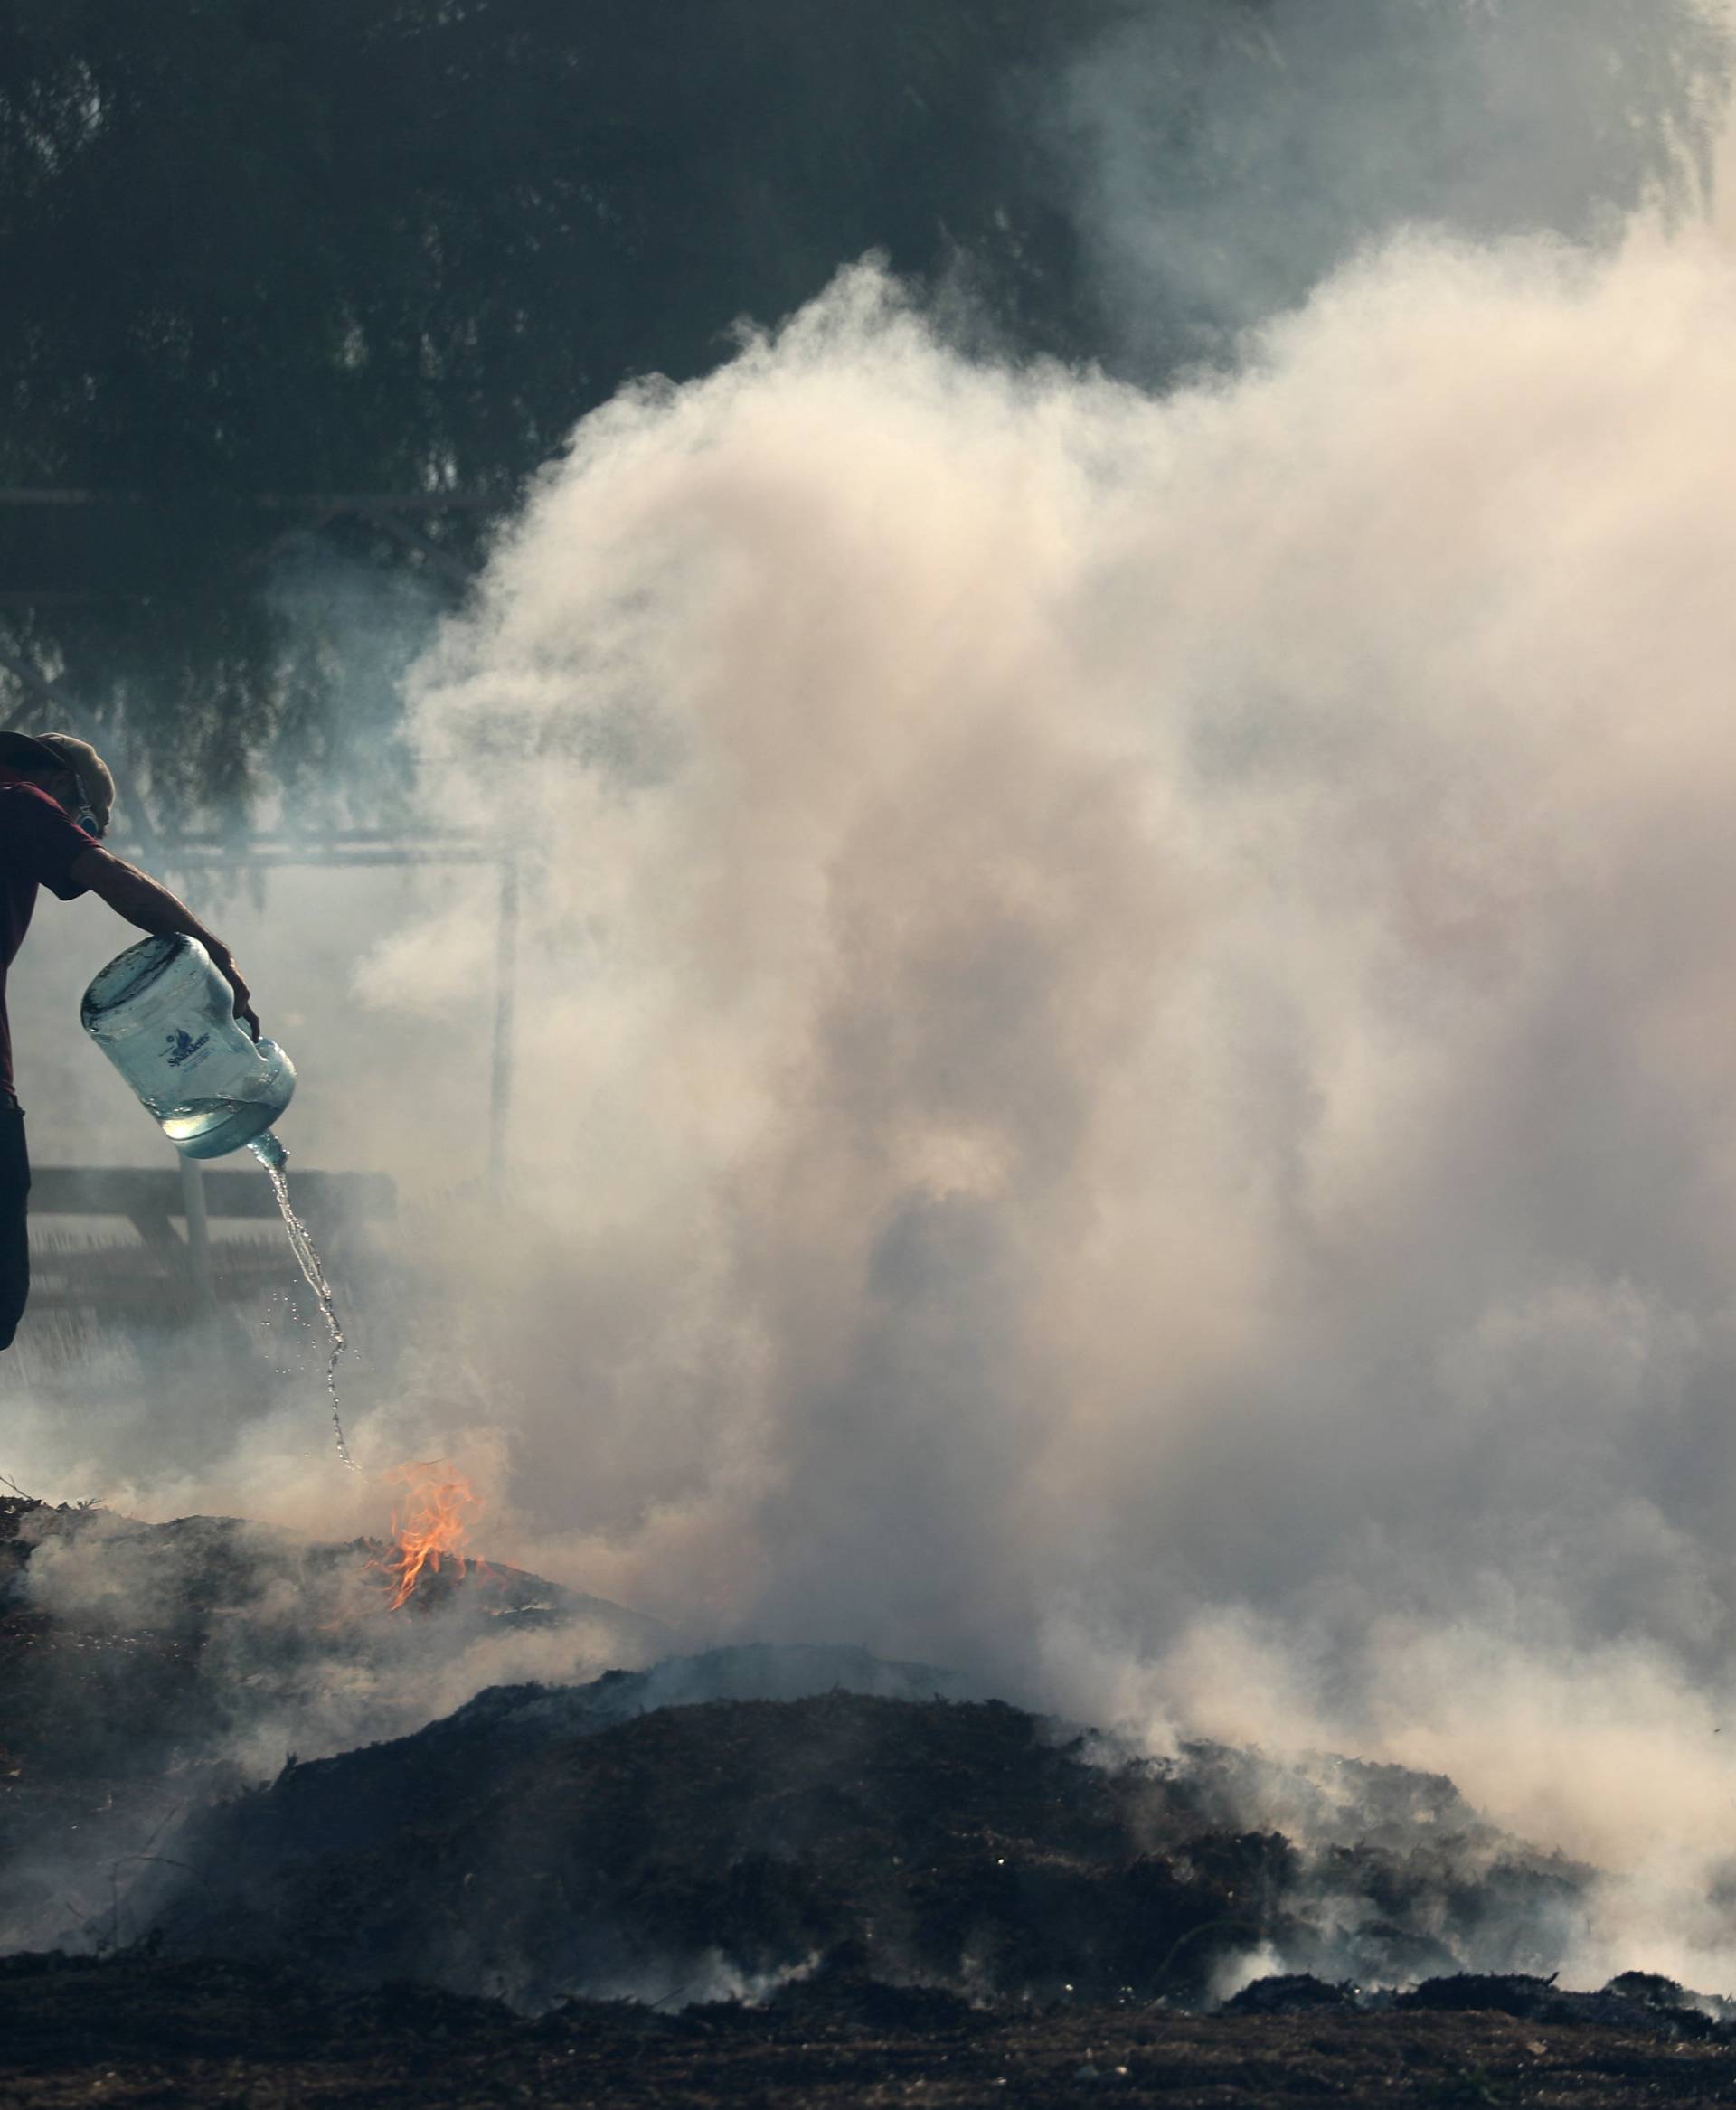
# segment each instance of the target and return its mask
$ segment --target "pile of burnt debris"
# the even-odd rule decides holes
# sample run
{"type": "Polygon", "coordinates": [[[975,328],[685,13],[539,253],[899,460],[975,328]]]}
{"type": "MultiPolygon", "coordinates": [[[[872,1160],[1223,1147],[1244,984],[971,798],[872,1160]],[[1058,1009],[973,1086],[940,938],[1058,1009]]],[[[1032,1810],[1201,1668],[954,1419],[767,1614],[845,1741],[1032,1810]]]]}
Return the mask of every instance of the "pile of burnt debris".
{"type": "MultiPolygon", "coordinates": [[[[1357,1836],[1314,1842],[1241,1824],[1250,1761],[1203,1747],[1154,1763],[995,1701],[876,1697],[835,1690],[806,1698],[655,1704],[651,1680],[621,1676],[584,1689],[495,1691],[414,1737],[287,1771],[269,1788],[224,1804],[185,1830],[176,1853],[200,1871],[149,1870],[138,1902],[167,1952],[319,1961],[325,1973],[354,1985],[407,1979],[542,2011],[572,1995],[633,1998],[658,2007],[818,1984],[832,2002],[847,1983],[888,1983],[967,2000],[1205,2005],[1261,1957],[1284,1957],[1294,1974],[1243,2002],[1360,2003],[1345,1983],[1410,1983],[1456,1974],[1469,1959],[1542,1976],[1573,1924],[1590,1873],[1488,1832],[1443,1783],[1367,1772],[1357,1836]]],[[[745,1669],[722,1658],[688,1663],[693,1681],[731,1682],[745,1669]]]]}
{"type": "Polygon", "coordinates": [[[966,1997],[1203,2000],[1229,1959],[1266,1946],[1334,1976],[1368,1929],[1404,1977],[1448,1970],[1486,1927],[1533,1945],[1572,1901],[1578,1871],[1523,1854],[1475,1851],[1465,1838],[1306,1852],[1281,1832],[1227,1826],[1210,1770],[1127,1758],[1005,1704],[830,1692],[793,1700],[720,1700],[608,1719],[638,1681],[618,1679],[587,1692],[495,1691],[413,1737],[286,1771],[269,1788],[223,1804],[185,1831],[175,1851],[201,1874],[152,1870],[137,1907],[172,1949],[264,1957],[320,1956],[324,1969],[354,1983],[407,1978],[542,2009],[576,1992],[674,2002],[763,1992],[843,1954],[867,1977],[945,1989],[966,1997]]]}
{"type": "Polygon", "coordinates": [[[326,1545],[239,1519],[193,1517],[155,1526],[90,1504],[57,1507],[12,1496],[0,1501],[0,1948],[113,1939],[137,1930],[119,1907],[140,1855],[161,1852],[191,1813],[274,1774],[292,1751],[330,1752],[418,1727],[499,1675],[649,1659],[665,1641],[656,1624],[512,1568],[429,1576],[414,1606],[392,1615],[389,1547],[369,1540],[326,1545]]]}
{"type": "Polygon", "coordinates": [[[1155,1759],[1102,1736],[969,1694],[943,1673],[844,1649],[745,1647],[572,1679],[601,1650],[656,1655],[649,1625],[512,1570],[448,1587],[416,1616],[379,1616],[378,1548],[316,1546],[225,1519],[159,1526],[17,1503],[0,1512],[0,1939],[10,1948],[150,1955],[152,1971],[196,1973],[212,1955],[254,1973],[312,1972],[335,1998],[401,1983],[544,2016],[576,2000],[627,2002],[661,2016],[729,2002],[866,2029],[954,2029],[971,2011],[1221,2012],[1231,2021],[1471,2011],[1550,2027],[1594,2023],[1681,2042],[1720,2042],[1736,2014],[1662,1981],[1629,1976],[1594,1994],[1562,1992],[1551,1977],[1581,1928],[1595,1873],[1495,1832],[1442,1778],[1326,1757],[1301,1764],[1201,1743],[1155,1759]],[[533,1681],[488,1682],[513,1664],[542,1672],[533,1681]]]}

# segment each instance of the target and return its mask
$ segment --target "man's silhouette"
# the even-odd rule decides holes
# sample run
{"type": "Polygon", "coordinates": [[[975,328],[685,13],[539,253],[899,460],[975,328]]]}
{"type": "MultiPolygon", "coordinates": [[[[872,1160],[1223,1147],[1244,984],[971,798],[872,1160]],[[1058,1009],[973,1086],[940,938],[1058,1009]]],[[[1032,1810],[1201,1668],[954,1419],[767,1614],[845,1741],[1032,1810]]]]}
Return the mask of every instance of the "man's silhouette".
{"type": "Polygon", "coordinates": [[[235,1013],[258,1039],[259,1027],[248,990],[229,951],[168,889],[101,848],[116,797],[113,775],[92,746],[70,735],[0,732],[0,1350],[11,1345],[30,1292],[26,1216],[30,1178],[24,1115],[16,1096],[5,978],[30,926],[39,889],[45,887],[62,901],[94,892],[136,928],[151,935],[182,933],[199,940],[234,991],[235,1013]]]}

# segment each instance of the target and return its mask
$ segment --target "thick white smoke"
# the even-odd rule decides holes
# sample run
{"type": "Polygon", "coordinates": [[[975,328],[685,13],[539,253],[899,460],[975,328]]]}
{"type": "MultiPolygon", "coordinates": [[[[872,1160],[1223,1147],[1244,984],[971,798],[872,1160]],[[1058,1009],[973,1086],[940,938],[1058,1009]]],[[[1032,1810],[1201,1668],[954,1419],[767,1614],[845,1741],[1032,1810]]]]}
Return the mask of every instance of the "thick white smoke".
{"type": "MultiPolygon", "coordinates": [[[[513,1178],[504,1197],[431,1200],[441,1170],[478,1161],[493,901],[466,881],[393,897],[395,933],[303,1027],[308,1132],[401,1174],[410,1356],[357,1380],[356,1448],[373,1465],[447,1447],[478,1465],[497,1508],[491,1550],[712,1637],[835,1639],[939,1661],[1076,1718],[1352,1751],[1448,1772],[1492,1819],[1615,1871],[1571,1977],[1635,1964],[1736,1988],[1728,1854],[1736,1457],[1736,495],[1727,476],[1736,268],[1711,233],[1635,236],[1616,254],[1406,237],[1357,261],[1247,344],[1232,376],[1157,398],[1075,372],[1001,370],[960,354],[870,266],[704,381],[633,391],[584,423],[410,690],[426,789],[446,818],[517,830],[530,848],[513,1178]]],[[[339,1534],[381,1528],[390,1496],[327,1468],[316,1383],[280,1408],[244,1400],[214,1464],[149,1425],[20,1405],[10,1470],[54,1494],[97,1461],[153,1514],[217,1506],[339,1534]]],[[[375,922],[379,897],[293,918],[330,984],[375,922]]],[[[287,925],[269,918],[243,947],[268,1005],[287,925]]]]}
{"type": "MultiPolygon", "coordinates": [[[[1723,475],[1736,276],[1711,239],[1637,239],[1612,262],[1535,245],[1476,251],[1414,238],[1356,266],[1254,343],[1235,379],[1157,400],[1073,373],[996,372],[957,358],[871,268],[703,383],[633,392],[583,425],[414,687],[424,766],[457,817],[517,825],[538,845],[514,1208],[462,1248],[454,1323],[498,1413],[527,1549],[582,1584],[710,1633],[838,1638],[959,1663],[1074,1713],[1357,1750],[1449,1770],[1494,1818],[1634,1874],[1603,1960],[1736,1980],[1718,1914],[1679,1917],[1719,1881],[1734,1766],[1725,1756],[1736,1287],[1736,994],[1726,930],[1736,905],[1735,504],[1723,475]],[[1670,1928],[1633,1914],[1663,1884],[1670,1928]]],[[[486,921],[421,920],[373,960],[372,986],[439,1014],[479,971],[486,921]]]]}

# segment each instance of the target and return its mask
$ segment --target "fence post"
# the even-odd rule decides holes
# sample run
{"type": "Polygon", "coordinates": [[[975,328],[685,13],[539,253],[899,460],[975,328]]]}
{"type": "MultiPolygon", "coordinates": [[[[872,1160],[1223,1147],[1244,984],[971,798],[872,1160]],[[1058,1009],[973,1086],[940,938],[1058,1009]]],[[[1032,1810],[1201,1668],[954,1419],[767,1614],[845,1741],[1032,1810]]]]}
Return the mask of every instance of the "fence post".
{"type": "Polygon", "coordinates": [[[498,1191],[504,1177],[507,1128],[512,1096],[515,965],[519,890],[517,854],[507,852],[501,862],[488,1168],[490,1185],[498,1191]]]}
{"type": "Polygon", "coordinates": [[[211,1269],[209,1237],[202,1168],[198,1161],[178,1154],[186,1227],[186,1253],[193,1287],[200,1301],[208,1306],[216,1301],[211,1269]]]}

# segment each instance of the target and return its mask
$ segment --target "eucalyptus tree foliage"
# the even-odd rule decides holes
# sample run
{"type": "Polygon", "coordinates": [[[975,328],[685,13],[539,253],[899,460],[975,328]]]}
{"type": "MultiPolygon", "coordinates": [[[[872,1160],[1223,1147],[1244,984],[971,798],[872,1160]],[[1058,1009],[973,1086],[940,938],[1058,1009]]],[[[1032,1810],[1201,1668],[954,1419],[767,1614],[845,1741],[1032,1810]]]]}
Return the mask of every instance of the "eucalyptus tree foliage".
{"type": "MultiPolygon", "coordinates": [[[[737,317],[777,320],[870,247],[919,275],[971,255],[1016,341],[1066,345],[1071,229],[1042,184],[1042,150],[1008,115],[1021,79],[1044,76],[1107,7],[1084,0],[1063,11],[1026,0],[6,0],[0,6],[0,266],[13,295],[0,309],[0,483],[144,493],[150,503],[0,514],[0,589],[96,589],[128,598],[1,611],[18,655],[54,669],[149,759],[156,791],[178,806],[196,785],[240,794],[261,762],[312,798],[344,754],[379,751],[380,691],[362,699],[335,674],[301,579],[322,563],[411,555],[354,515],[322,526],[255,503],[259,494],[470,492],[507,505],[521,479],[629,374],[694,374],[726,356],[737,317]]],[[[488,516],[467,512],[412,523],[461,567],[488,516]]]]}
{"type": "Polygon", "coordinates": [[[1295,302],[1359,246],[1406,222],[1444,227],[1476,240],[1543,232],[1588,243],[1613,235],[1642,207],[1676,220],[1710,198],[1712,145],[1724,115],[1732,52],[1719,0],[1282,0],[1231,10],[1143,0],[1069,61],[1052,102],[1056,138],[1090,253],[1089,323],[1116,364],[1148,375],[1191,358],[1223,356],[1238,331],[1295,302]]]}
{"type": "MultiPolygon", "coordinates": [[[[129,494],[127,503],[0,512],[0,654],[63,680],[93,726],[136,758],[167,815],[278,782],[307,811],[391,749],[394,670],[532,469],[629,375],[699,373],[728,355],[736,320],[777,321],[869,249],[938,286],[998,352],[1098,360],[1153,379],[1288,298],[1395,211],[1443,213],[1482,232],[1529,220],[1580,237],[1646,194],[1689,202],[1718,113],[1727,53],[1698,0],[0,0],[0,485],[129,494]],[[484,503],[397,521],[298,507],[302,495],[456,491],[484,503]]],[[[0,711],[41,723],[68,708],[12,685],[0,662],[0,711]]]]}

